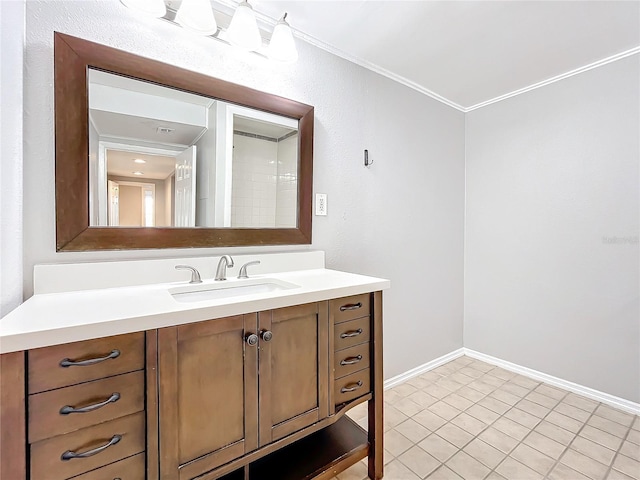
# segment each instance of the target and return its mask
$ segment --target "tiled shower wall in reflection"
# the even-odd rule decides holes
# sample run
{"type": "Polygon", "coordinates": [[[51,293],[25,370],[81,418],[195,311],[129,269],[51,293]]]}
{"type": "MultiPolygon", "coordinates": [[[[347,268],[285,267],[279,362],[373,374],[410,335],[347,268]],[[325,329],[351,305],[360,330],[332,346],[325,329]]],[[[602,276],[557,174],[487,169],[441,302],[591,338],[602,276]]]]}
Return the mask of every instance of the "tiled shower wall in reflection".
{"type": "Polygon", "coordinates": [[[294,227],[296,223],[297,179],[297,134],[280,141],[260,138],[236,133],[234,138],[232,185],[232,198],[231,221],[232,227],[294,227]]]}

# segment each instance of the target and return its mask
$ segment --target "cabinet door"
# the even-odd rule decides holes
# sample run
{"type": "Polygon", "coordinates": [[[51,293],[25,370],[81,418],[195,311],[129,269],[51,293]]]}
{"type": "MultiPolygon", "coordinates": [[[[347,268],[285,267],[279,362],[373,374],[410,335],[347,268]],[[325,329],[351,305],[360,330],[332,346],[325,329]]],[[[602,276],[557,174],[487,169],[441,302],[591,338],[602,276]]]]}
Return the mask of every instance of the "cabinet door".
{"type": "Polygon", "coordinates": [[[245,340],[248,335],[257,333],[257,314],[251,314],[218,319],[158,330],[160,446],[160,460],[161,480],[190,479],[243,455],[257,448],[258,441],[257,418],[258,414],[257,395],[257,345],[250,346],[245,340]]]}
{"type": "Polygon", "coordinates": [[[328,416],[328,311],[326,302],[321,302],[285,308],[259,313],[259,324],[260,336],[259,353],[260,389],[259,393],[260,407],[259,427],[260,431],[260,447],[310,425],[328,416]],[[271,332],[270,340],[267,332],[271,332]]]}

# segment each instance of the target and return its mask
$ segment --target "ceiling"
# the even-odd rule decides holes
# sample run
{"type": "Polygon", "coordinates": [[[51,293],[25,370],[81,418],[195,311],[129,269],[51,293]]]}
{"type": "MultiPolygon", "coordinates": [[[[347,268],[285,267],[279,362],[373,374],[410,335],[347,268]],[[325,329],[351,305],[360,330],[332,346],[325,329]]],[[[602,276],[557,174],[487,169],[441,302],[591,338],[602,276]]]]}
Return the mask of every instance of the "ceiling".
{"type": "Polygon", "coordinates": [[[285,12],[298,37],[408,85],[464,111],[472,109],[514,92],[616,56],[640,52],[640,1],[442,1],[364,0],[344,1],[322,0],[252,0],[253,9],[275,20],[285,12]]]}
{"type": "Polygon", "coordinates": [[[163,180],[170,176],[175,171],[176,158],[167,156],[157,155],[151,155],[117,150],[113,149],[107,149],[107,172],[109,176],[130,177],[136,181],[142,182],[146,179],[150,179],[163,180]],[[145,160],[144,164],[134,162],[135,159],[145,160]],[[143,175],[135,175],[134,172],[139,172],[143,175]]]}

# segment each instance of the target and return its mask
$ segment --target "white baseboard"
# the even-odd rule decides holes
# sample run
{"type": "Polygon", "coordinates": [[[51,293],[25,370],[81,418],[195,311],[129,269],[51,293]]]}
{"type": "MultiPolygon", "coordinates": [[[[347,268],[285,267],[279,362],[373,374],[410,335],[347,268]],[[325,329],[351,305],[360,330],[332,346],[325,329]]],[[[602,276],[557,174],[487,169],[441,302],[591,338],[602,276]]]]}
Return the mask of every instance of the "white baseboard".
{"type": "Polygon", "coordinates": [[[464,355],[464,348],[460,348],[456,350],[444,355],[424,364],[409,370],[401,374],[384,381],[384,389],[388,389],[405,382],[410,379],[418,376],[424,373],[448,362],[464,355]]]}
{"type": "Polygon", "coordinates": [[[623,410],[636,415],[640,415],[640,404],[581,385],[559,378],[525,367],[494,357],[467,348],[463,348],[464,355],[471,357],[502,368],[506,370],[526,376],[530,378],[544,382],[550,385],[570,391],[591,399],[611,406],[618,409],[623,410]]]}
{"type": "Polygon", "coordinates": [[[578,394],[613,407],[640,416],[640,404],[581,385],[562,379],[525,367],[488,355],[466,348],[460,348],[389,379],[384,382],[384,390],[392,388],[426,372],[464,355],[500,367],[504,369],[578,394]]]}

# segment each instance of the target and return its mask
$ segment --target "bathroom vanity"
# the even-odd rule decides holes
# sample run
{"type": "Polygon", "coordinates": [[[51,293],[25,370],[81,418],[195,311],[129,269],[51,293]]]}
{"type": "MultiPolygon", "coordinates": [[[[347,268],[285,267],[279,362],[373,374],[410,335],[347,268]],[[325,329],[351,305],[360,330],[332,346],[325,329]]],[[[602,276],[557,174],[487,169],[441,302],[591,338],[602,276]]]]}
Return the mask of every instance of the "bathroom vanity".
{"type": "MultiPolygon", "coordinates": [[[[37,294],[0,322],[1,379],[1,478],[62,480],[221,479],[328,479],[367,456],[370,478],[382,478],[383,401],[382,396],[382,293],[389,281],[318,268],[304,270],[259,274],[245,280],[229,279],[227,283],[210,280],[191,286],[186,281],[92,289],[65,291],[37,294]],[[202,300],[209,291],[216,297],[235,288],[268,284],[281,286],[270,292],[241,294],[202,300]],[[366,431],[345,415],[349,408],[368,401],[368,427],[366,431]]],[[[111,264],[41,266],[41,291],[49,292],[46,284],[68,266],[64,278],[74,278],[72,269],[93,269],[98,282],[111,282],[103,269],[118,270],[111,264]]],[[[118,263],[173,264],[185,259],[118,263]]],[[[301,259],[316,253],[287,254],[301,259]]],[[[192,263],[216,261],[212,259],[188,259],[192,263]]],[[[131,273],[140,265],[128,267],[131,273]]]]}

